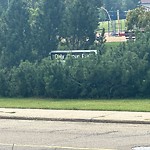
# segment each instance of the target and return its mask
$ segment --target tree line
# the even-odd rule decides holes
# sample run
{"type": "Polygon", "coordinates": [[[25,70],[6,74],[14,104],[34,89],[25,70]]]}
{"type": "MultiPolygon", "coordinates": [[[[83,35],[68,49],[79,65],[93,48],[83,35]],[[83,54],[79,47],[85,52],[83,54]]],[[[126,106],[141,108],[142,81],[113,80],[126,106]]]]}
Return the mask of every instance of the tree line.
{"type": "Polygon", "coordinates": [[[97,29],[99,20],[98,15],[98,8],[102,5],[100,0],[90,0],[92,1],[84,0],[72,0],[74,1],[66,0],[9,0],[9,5],[7,0],[1,0],[1,6],[3,3],[3,12],[1,12],[0,23],[0,67],[11,67],[19,65],[21,61],[27,60],[32,61],[36,61],[40,60],[45,57],[47,57],[50,51],[60,49],[89,49],[92,47],[95,40],[95,30],[97,29]],[[64,44],[63,39],[66,39],[64,44]]]}
{"type": "MultiPolygon", "coordinates": [[[[136,31],[136,40],[123,43],[117,46],[110,46],[108,47],[103,36],[104,32],[103,30],[101,38],[95,39],[95,35],[99,20],[98,15],[98,9],[102,4],[100,0],[72,0],[74,1],[66,0],[10,0],[9,6],[5,3],[5,11],[1,12],[0,23],[0,96],[5,97],[15,97],[19,96],[24,97],[41,97],[64,98],[117,98],[140,97],[150,97],[149,87],[150,89],[150,38],[149,27],[146,23],[145,32],[136,31]],[[85,58],[80,58],[76,59],[69,57],[64,63],[55,60],[51,60],[48,56],[50,51],[58,49],[64,50],[71,49],[98,49],[98,55],[85,58]]],[[[141,28],[140,23],[135,25],[137,25],[137,29],[141,28]]],[[[132,17],[127,20],[134,20],[132,17]]],[[[2,2],[6,2],[6,0],[1,0],[2,2]]]]}
{"type": "Polygon", "coordinates": [[[140,2],[140,0],[103,0],[103,4],[105,8],[109,11],[114,11],[118,10],[122,11],[126,11],[134,9],[138,6],[139,6],[140,2]]]}
{"type": "Polygon", "coordinates": [[[137,5],[138,0],[125,0],[127,1],[122,0],[118,1],[110,0],[104,1],[106,0],[81,0],[49,0],[0,0],[0,67],[11,67],[19,65],[21,61],[29,60],[30,62],[39,61],[43,58],[48,56],[50,51],[60,49],[60,50],[67,49],[101,49],[97,46],[101,46],[101,43],[103,43],[103,38],[99,40],[99,42],[95,45],[95,34],[98,29],[99,21],[101,17],[99,11],[101,6],[105,6],[109,10],[119,9],[124,10],[125,6],[129,8],[129,6],[137,5]],[[111,8],[107,7],[111,5],[111,8]],[[118,8],[115,6],[118,5],[118,8]]]}
{"type": "Polygon", "coordinates": [[[76,59],[71,57],[65,60],[65,64],[57,60],[51,60],[48,58],[43,58],[41,62],[36,62],[22,61],[19,65],[12,68],[6,68],[0,69],[0,96],[14,97],[18,96],[27,97],[35,96],[36,97],[66,98],[132,98],[139,97],[146,98],[150,96],[150,55],[150,37],[150,33],[148,32],[145,34],[139,32],[137,34],[136,41],[130,41],[126,43],[123,43],[118,46],[114,47],[109,47],[104,46],[104,51],[102,55],[98,55],[85,58],[80,58],[76,59]]]}

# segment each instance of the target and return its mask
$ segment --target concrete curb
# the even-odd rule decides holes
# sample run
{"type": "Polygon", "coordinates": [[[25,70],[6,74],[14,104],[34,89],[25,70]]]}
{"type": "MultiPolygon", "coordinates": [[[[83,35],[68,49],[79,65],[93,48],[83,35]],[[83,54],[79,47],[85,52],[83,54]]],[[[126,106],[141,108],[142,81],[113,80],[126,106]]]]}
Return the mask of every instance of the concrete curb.
{"type": "Polygon", "coordinates": [[[129,112],[109,111],[92,111],[72,110],[53,110],[33,109],[13,109],[1,108],[0,111],[0,119],[5,119],[24,120],[30,120],[56,121],[76,122],[84,122],[103,123],[115,123],[134,124],[150,124],[150,112],[129,112]]]}
{"type": "Polygon", "coordinates": [[[17,120],[27,120],[32,121],[30,120],[41,121],[53,121],[68,122],[84,122],[99,123],[113,123],[128,124],[150,124],[150,121],[137,121],[133,120],[135,121],[131,120],[107,120],[103,119],[105,120],[100,119],[102,120],[92,119],[82,119],[78,118],[80,119],[76,118],[75,119],[69,118],[50,118],[34,117],[19,117],[11,116],[13,117],[9,116],[0,116],[0,119],[4,119],[17,120]]]}

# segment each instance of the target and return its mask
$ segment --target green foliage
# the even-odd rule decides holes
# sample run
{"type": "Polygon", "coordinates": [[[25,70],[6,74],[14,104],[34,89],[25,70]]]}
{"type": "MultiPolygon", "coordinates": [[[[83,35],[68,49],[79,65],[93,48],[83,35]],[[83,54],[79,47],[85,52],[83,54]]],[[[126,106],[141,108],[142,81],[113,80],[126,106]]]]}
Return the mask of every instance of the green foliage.
{"type": "Polygon", "coordinates": [[[30,27],[28,23],[29,15],[29,14],[26,7],[27,3],[22,0],[12,0],[8,9],[5,15],[3,16],[2,20],[2,24],[0,29],[1,33],[0,37],[1,39],[0,43],[1,53],[0,58],[1,62],[0,66],[5,67],[11,67],[15,65],[19,65],[19,64],[21,60],[26,60],[26,59],[30,60],[31,51],[30,50],[30,27]]]}
{"type": "MultiPolygon", "coordinates": [[[[9,6],[9,1],[7,0],[0,0],[0,16],[6,11],[9,6]]],[[[10,1],[11,1],[12,0],[10,0],[10,1]]]]}
{"type": "Polygon", "coordinates": [[[104,29],[99,37],[95,37],[98,25],[98,9],[101,5],[101,0],[72,0],[43,0],[11,0],[9,6],[5,8],[0,20],[0,96],[9,96],[13,97],[20,96],[24,97],[39,96],[57,98],[111,98],[115,97],[119,98],[134,97],[146,97],[150,96],[149,92],[150,84],[150,41],[149,22],[144,21],[149,19],[149,13],[143,10],[130,12],[132,16],[128,16],[128,28],[132,30],[134,24],[137,28],[144,28],[146,32],[142,33],[137,30],[136,37],[136,41],[131,41],[113,46],[105,46],[104,29]],[[76,59],[71,57],[62,62],[46,58],[51,50],[58,49],[97,49],[99,53],[95,56],[91,56],[87,58],[80,58],[76,59]],[[135,13],[136,19],[131,13],[135,13]]]}
{"type": "Polygon", "coordinates": [[[70,57],[63,63],[55,60],[49,60],[49,58],[45,58],[40,62],[32,63],[28,61],[22,61],[20,65],[11,69],[0,69],[0,96],[24,96],[22,97],[40,96],[56,98],[116,98],[139,97],[149,97],[150,79],[150,54],[150,47],[149,34],[148,32],[144,34],[143,33],[139,35],[136,41],[127,42],[114,47],[107,47],[102,55],[92,56],[88,58],[79,58],[77,59],[70,57]]]}
{"type": "Polygon", "coordinates": [[[133,30],[133,29],[135,30],[144,29],[148,27],[149,27],[150,23],[150,13],[149,11],[145,11],[145,8],[141,7],[139,7],[135,9],[128,12],[127,17],[126,26],[127,24],[127,29],[129,30],[133,30]]]}
{"type": "Polygon", "coordinates": [[[22,61],[18,67],[14,67],[11,69],[0,69],[0,96],[10,96],[14,97],[19,96],[27,97],[36,96],[40,96],[56,98],[116,98],[139,97],[149,97],[150,82],[150,50],[150,42],[148,37],[150,37],[149,32],[145,33],[139,33],[138,38],[134,41],[130,41],[126,43],[123,43],[114,47],[104,47],[104,51],[102,55],[91,56],[87,58],[80,58],[76,59],[71,57],[67,58],[65,62],[61,62],[47,58],[46,58],[39,62],[32,63],[28,61],[22,61]]]}
{"type": "Polygon", "coordinates": [[[8,86],[9,81],[8,78],[9,80],[8,76],[9,74],[7,70],[5,69],[1,69],[0,72],[0,86],[1,84],[0,89],[0,96],[8,96],[8,90],[9,84],[8,86]]]}
{"type": "Polygon", "coordinates": [[[37,7],[33,12],[32,17],[36,17],[35,23],[33,22],[34,24],[32,32],[33,40],[33,50],[35,50],[37,54],[36,59],[40,59],[45,57],[48,56],[49,52],[52,50],[56,50],[59,42],[59,38],[61,29],[60,29],[62,17],[64,12],[64,0],[43,0],[45,1],[41,2],[41,6],[37,7]],[[38,15],[36,14],[37,12],[38,14],[38,15]]]}
{"type": "Polygon", "coordinates": [[[48,56],[50,51],[59,49],[90,49],[94,45],[95,37],[95,33],[98,26],[98,8],[102,5],[100,0],[94,0],[90,1],[86,0],[81,1],[79,0],[73,0],[73,2],[68,1],[64,0],[27,0],[10,0],[9,4],[5,1],[1,0],[2,2],[1,4],[3,8],[3,15],[0,15],[0,67],[9,67],[18,66],[21,61],[29,60],[30,61],[41,61],[43,58],[48,56]]]}
{"type": "Polygon", "coordinates": [[[63,18],[62,31],[62,37],[65,38],[68,49],[89,49],[90,46],[93,45],[93,44],[95,40],[95,30],[97,29],[99,20],[98,19],[98,7],[102,6],[101,5],[100,0],[90,0],[92,1],[86,0],[74,0],[71,4],[70,2],[67,8],[66,6],[65,13],[63,18]],[[68,30],[65,29],[68,28],[68,30]]]}
{"type": "Polygon", "coordinates": [[[10,77],[9,87],[10,93],[9,91],[9,96],[19,96],[28,97],[34,95],[36,95],[36,92],[34,91],[36,88],[36,79],[37,81],[36,72],[36,67],[35,65],[30,63],[31,62],[25,61],[27,62],[21,62],[19,66],[17,68],[15,67],[11,69],[9,79],[10,77]]]}
{"type": "Polygon", "coordinates": [[[110,11],[114,11],[119,10],[126,11],[136,8],[139,3],[139,0],[103,0],[103,3],[106,9],[110,11]]]}

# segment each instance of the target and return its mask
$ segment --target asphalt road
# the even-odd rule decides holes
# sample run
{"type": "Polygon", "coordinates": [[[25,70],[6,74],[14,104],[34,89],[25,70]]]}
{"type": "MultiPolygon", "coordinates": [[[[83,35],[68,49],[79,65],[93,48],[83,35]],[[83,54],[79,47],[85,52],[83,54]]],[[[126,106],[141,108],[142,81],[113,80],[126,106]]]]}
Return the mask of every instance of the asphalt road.
{"type": "Polygon", "coordinates": [[[134,147],[139,146],[150,146],[150,125],[120,124],[115,124],[93,123],[85,123],[80,122],[76,123],[70,122],[59,122],[41,121],[37,121],[7,120],[0,120],[0,150],[96,150],[107,149],[126,150],[130,150],[134,147]]]}

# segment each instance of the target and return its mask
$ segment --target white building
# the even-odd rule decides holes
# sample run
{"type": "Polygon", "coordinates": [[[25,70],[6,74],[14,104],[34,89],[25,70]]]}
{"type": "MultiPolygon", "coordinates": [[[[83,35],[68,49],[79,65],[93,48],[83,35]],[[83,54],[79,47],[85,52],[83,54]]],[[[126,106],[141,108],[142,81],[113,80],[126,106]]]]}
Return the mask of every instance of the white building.
{"type": "Polygon", "coordinates": [[[142,6],[148,11],[150,11],[150,0],[141,0],[141,6],[142,6]]]}

